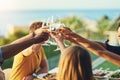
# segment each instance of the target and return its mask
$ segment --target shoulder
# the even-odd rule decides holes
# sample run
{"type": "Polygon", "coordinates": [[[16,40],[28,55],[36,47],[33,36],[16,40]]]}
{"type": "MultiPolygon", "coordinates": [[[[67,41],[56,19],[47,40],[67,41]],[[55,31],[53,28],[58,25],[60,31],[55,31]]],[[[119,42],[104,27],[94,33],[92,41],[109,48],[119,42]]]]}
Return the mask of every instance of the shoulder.
{"type": "Polygon", "coordinates": [[[26,56],[24,57],[31,55],[33,51],[32,50],[32,46],[30,46],[30,47],[26,49],[21,52],[23,56],[26,56]]]}

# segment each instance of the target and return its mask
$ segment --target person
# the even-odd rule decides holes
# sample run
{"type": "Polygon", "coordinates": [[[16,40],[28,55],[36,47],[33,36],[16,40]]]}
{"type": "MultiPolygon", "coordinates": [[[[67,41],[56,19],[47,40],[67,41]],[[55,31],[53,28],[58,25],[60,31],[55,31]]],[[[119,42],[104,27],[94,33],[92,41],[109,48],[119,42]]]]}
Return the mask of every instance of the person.
{"type": "MultiPolygon", "coordinates": [[[[108,44],[109,40],[108,40],[104,43],[106,44],[102,44],[106,46],[106,49],[119,55],[120,55],[120,46],[113,46],[108,44]]],[[[120,45],[120,23],[119,21],[117,28],[117,38],[120,45]]]]}
{"type": "MultiPolygon", "coordinates": [[[[45,29],[38,29],[34,31],[34,32],[27,35],[19,39],[16,39],[20,42],[16,42],[15,40],[15,42],[11,44],[7,44],[0,47],[0,66],[3,64],[4,60],[5,60],[14,56],[21,51],[27,48],[33,44],[35,44],[48,40],[49,36],[49,32],[45,29]]],[[[5,75],[0,69],[0,80],[5,80],[5,75]]]]}
{"type": "Polygon", "coordinates": [[[92,70],[91,59],[89,53],[83,48],[79,46],[71,46],[67,48],[65,48],[65,49],[62,53],[61,57],[60,58],[58,67],[57,80],[94,80],[92,70]]]}
{"type": "Polygon", "coordinates": [[[45,41],[49,38],[49,32],[45,29],[41,29],[43,28],[39,29],[38,29],[32,33],[29,34],[15,41],[11,44],[4,45],[0,47],[0,64],[1,66],[4,60],[14,56],[15,55],[19,52],[32,45],[33,44],[39,43],[45,41]],[[20,42],[17,42],[18,41],[20,42]]]}
{"type": "MultiPolygon", "coordinates": [[[[117,54],[117,53],[109,51],[106,47],[106,45],[100,42],[91,41],[87,39],[86,39],[74,32],[71,32],[73,31],[69,29],[71,28],[65,27],[60,27],[58,30],[58,31],[64,38],[65,39],[70,41],[74,43],[84,47],[92,52],[98,56],[102,57],[111,62],[119,66],[120,66],[120,55],[117,54]]],[[[120,31],[120,28],[117,30],[120,31]]],[[[119,31],[118,33],[120,33],[119,31]]]]}
{"type": "Polygon", "coordinates": [[[61,53],[61,54],[58,67],[57,80],[94,80],[92,71],[92,67],[90,55],[85,49],[79,46],[74,46],[66,47],[64,44],[64,40],[63,36],[58,33],[56,32],[58,31],[52,31],[51,33],[50,31],[50,36],[54,39],[57,44],[57,46],[59,46],[61,53]]]}
{"type": "MultiPolygon", "coordinates": [[[[47,73],[48,71],[48,66],[46,58],[44,51],[42,47],[42,43],[45,41],[41,42],[36,44],[34,44],[28,48],[24,50],[18,54],[14,57],[14,61],[12,69],[12,72],[10,76],[9,80],[33,80],[34,76],[31,74],[36,73],[38,74],[43,73],[47,73]],[[40,68],[39,70],[37,69],[40,68]]],[[[41,22],[33,22],[35,23],[31,24],[30,29],[30,33],[34,32],[35,30],[41,27],[42,27],[42,26],[41,22]]]]}

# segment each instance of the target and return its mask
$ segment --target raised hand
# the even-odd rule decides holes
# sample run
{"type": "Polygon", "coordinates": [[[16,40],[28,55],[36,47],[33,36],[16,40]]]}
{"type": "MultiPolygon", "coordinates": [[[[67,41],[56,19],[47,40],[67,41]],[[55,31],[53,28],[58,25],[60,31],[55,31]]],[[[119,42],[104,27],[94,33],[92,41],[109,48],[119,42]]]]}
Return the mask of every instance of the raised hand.
{"type": "Polygon", "coordinates": [[[78,44],[77,41],[78,34],[77,34],[73,32],[72,31],[70,28],[66,27],[60,27],[60,28],[56,30],[59,34],[61,34],[64,39],[68,40],[77,44],[78,44]]]}
{"type": "Polygon", "coordinates": [[[66,27],[61,27],[57,29],[56,32],[61,35],[66,39],[69,39],[71,34],[72,34],[72,32],[70,28],[66,27]]]}
{"type": "Polygon", "coordinates": [[[35,31],[34,41],[35,39],[34,43],[37,44],[35,43],[40,43],[45,41],[49,39],[49,33],[47,29],[44,29],[40,28],[35,31]]]}
{"type": "Polygon", "coordinates": [[[57,33],[56,31],[52,31],[51,33],[50,31],[50,35],[56,42],[60,42],[58,41],[63,42],[63,38],[61,34],[57,33]]]}

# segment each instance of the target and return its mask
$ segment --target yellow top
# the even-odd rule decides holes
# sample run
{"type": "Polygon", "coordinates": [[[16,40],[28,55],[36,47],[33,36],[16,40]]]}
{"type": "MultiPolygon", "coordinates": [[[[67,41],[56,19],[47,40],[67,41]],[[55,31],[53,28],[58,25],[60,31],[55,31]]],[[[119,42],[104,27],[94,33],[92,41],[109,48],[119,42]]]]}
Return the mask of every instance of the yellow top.
{"type": "Polygon", "coordinates": [[[23,52],[31,52],[29,50],[20,52],[20,53],[15,56],[13,65],[12,70],[12,72],[10,76],[9,80],[22,80],[22,78],[28,75],[30,75],[38,69],[42,60],[45,60],[46,58],[43,48],[41,47],[38,53],[32,53],[31,55],[27,56],[23,56],[23,52]]]}

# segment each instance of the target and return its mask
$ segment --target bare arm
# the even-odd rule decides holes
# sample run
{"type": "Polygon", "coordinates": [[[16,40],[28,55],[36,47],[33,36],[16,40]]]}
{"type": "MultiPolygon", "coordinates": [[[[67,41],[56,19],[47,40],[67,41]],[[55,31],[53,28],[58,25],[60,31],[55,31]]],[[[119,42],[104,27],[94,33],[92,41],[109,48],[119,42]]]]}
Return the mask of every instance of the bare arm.
{"type": "Polygon", "coordinates": [[[36,71],[34,77],[32,73],[32,75],[30,75],[23,77],[23,79],[21,80],[32,80],[35,79],[33,78],[37,76],[36,75],[43,73],[47,73],[48,71],[48,65],[46,60],[43,60],[40,66],[40,69],[36,71]]]}
{"type": "Polygon", "coordinates": [[[66,48],[64,44],[62,35],[60,35],[55,32],[51,32],[50,34],[51,36],[55,41],[59,47],[62,54],[62,51],[66,48]]]}
{"type": "Polygon", "coordinates": [[[78,38],[78,44],[80,44],[81,45],[95,54],[102,57],[111,62],[112,62],[117,65],[120,66],[120,56],[114,53],[109,51],[104,47],[100,45],[98,44],[100,43],[93,42],[86,39],[80,36],[78,38]]]}
{"type": "Polygon", "coordinates": [[[15,55],[19,52],[30,46],[34,43],[34,39],[30,39],[22,42],[11,44],[6,45],[1,47],[3,54],[3,58],[6,59],[7,59],[15,55]]]}
{"type": "Polygon", "coordinates": [[[40,66],[40,70],[36,72],[38,73],[36,74],[47,73],[49,69],[48,66],[47,60],[45,59],[46,60],[42,60],[40,66]]]}
{"type": "Polygon", "coordinates": [[[105,43],[96,41],[93,41],[96,43],[100,45],[105,48],[106,48],[106,47],[105,43]]]}
{"type": "Polygon", "coordinates": [[[24,37],[17,40],[11,44],[6,45],[1,47],[3,55],[2,53],[2,55],[4,59],[7,59],[15,55],[21,51],[25,49],[33,44],[39,43],[44,41],[48,39],[49,35],[49,34],[46,30],[38,29],[35,31],[36,35],[36,36],[33,37],[32,34],[30,34],[24,37]]]}
{"type": "Polygon", "coordinates": [[[119,66],[120,66],[120,56],[114,53],[107,50],[106,49],[104,46],[103,48],[104,44],[103,46],[100,44],[96,42],[92,41],[89,40],[84,38],[77,34],[68,29],[64,28],[63,29],[62,27],[61,32],[65,39],[66,39],[72,42],[82,46],[84,47],[98,56],[100,56],[104,58],[109,61],[110,61],[119,66]]]}

